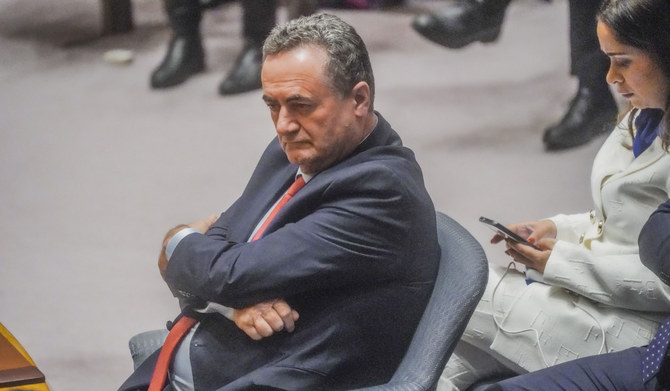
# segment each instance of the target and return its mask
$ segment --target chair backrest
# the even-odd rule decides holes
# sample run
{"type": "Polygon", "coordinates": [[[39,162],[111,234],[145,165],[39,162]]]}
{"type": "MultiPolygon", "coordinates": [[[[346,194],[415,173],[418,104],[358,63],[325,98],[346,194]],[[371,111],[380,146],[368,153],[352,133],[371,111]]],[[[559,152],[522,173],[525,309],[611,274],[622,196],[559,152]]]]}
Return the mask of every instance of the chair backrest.
{"type": "Polygon", "coordinates": [[[406,354],[389,383],[365,388],[358,391],[393,391],[397,390],[410,391],[421,391],[434,390],[445,365],[456,345],[485,289],[488,276],[488,263],[483,249],[470,233],[454,220],[437,211],[437,230],[441,253],[438,275],[433,292],[406,354]]]}

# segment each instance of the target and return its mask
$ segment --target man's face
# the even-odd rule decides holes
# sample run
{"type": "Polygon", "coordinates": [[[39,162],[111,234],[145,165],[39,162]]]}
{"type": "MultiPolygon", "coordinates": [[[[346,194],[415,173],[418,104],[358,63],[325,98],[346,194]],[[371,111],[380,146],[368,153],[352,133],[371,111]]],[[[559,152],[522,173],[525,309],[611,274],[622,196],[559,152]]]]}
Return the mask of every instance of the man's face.
{"type": "Polygon", "coordinates": [[[313,174],[329,167],[351,153],[364,136],[360,121],[356,121],[357,105],[353,93],[346,97],[340,97],[333,88],[325,72],[327,54],[323,48],[312,45],[307,45],[267,57],[262,67],[262,77],[263,99],[269,108],[281,146],[291,163],[298,165],[305,174],[313,174]]]}

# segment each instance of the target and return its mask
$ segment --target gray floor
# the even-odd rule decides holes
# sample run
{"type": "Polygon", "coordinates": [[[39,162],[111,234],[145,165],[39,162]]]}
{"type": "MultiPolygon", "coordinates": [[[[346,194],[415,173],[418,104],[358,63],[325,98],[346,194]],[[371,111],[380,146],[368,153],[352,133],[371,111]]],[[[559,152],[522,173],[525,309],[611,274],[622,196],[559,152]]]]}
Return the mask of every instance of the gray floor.
{"type": "MultiPolygon", "coordinates": [[[[114,390],[132,369],[126,341],[137,332],[161,327],[178,309],[154,266],[162,237],[169,227],[222,211],[239,195],[262,149],[273,136],[272,123],[258,91],[228,98],[218,97],[216,87],[240,48],[240,8],[234,4],[206,14],[204,25],[209,70],[178,88],[158,92],[148,89],[148,75],[161,58],[169,34],[159,0],[134,0],[137,29],[131,34],[100,38],[98,0],[1,0],[0,5],[0,239],[0,321],[18,337],[46,375],[52,390],[114,390]],[[134,61],[125,67],[104,62],[103,53],[115,47],[134,50],[134,61]]],[[[560,118],[576,86],[568,76],[567,1],[518,0],[509,8],[502,36],[496,45],[477,45],[451,52],[422,39],[409,27],[415,8],[440,6],[437,0],[414,0],[413,9],[400,12],[333,11],[355,26],[368,44],[377,78],[377,107],[402,135],[406,144],[415,150],[436,207],[457,219],[481,241],[492,262],[503,262],[502,250],[487,244],[491,233],[476,221],[481,214],[507,223],[565,212],[587,211],[590,204],[588,181],[591,162],[602,139],[583,147],[560,153],[544,153],[541,142],[542,128],[560,118]]]]}

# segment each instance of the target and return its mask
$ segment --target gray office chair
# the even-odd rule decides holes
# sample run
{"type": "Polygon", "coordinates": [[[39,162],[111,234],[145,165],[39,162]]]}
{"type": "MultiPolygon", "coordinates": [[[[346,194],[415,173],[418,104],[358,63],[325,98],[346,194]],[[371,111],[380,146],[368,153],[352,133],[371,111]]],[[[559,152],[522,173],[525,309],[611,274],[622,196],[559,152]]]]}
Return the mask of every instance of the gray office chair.
{"type": "Polygon", "coordinates": [[[484,251],[471,234],[455,221],[441,212],[437,212],[437,222],[438,240],[442,251],[438,275],[433,292],[406,354],[390,381],[386,384],[359,389],[358,391],[424,391],[435,390],[440,375],[448,359],[455,347],[485,289],[488,276],[488,264],[484,251]]]}

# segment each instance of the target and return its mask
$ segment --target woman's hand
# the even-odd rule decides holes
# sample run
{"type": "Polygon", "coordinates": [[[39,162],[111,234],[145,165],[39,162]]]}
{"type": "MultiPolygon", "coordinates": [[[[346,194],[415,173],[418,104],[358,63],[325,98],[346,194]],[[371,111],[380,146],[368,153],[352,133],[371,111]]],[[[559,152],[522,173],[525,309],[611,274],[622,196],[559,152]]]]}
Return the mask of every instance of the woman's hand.
{"type": "MultiPolygon", "coordinates": [[[[549,220],[540,220],[542,221],[524,222],[510,225],[506,227],[521,237],[532,243],[535,243],[543,238],[556,238],[557,229],[553,221],[549,220]]],[[[495,244],[506,238],[502,235],[497,233],[491,240],[491,244],[495,244]]]]}
{"type": "Polygon", "coordinates": [[[507,249],[505,253],[511,257],[517,262],[524,264],[526,267],[534,269],[541,273],[543,273],[556,241],[557,228],[551,220],[540,220],[542,221],[527,222],[510,225],[507,228],[523,238],[537,246],[539,250],[527,245],[520,244],[510,239],[506,239],[502,234],[495,234],[490,243],[495,244],[505,240],[507,249]]]}
{"type": "Polygon", "coordinates": [[[523,264],[528,268],[534,269],[541,273],[544,273],[545,268],[557,239],[552,238],[542,238],[535,244],[539,249],[539,250],[527,245],[521,244],[510,239],[506,239],[507,250],[505,252],[508,256],[512,257],[515,261],[523,264]]]}

